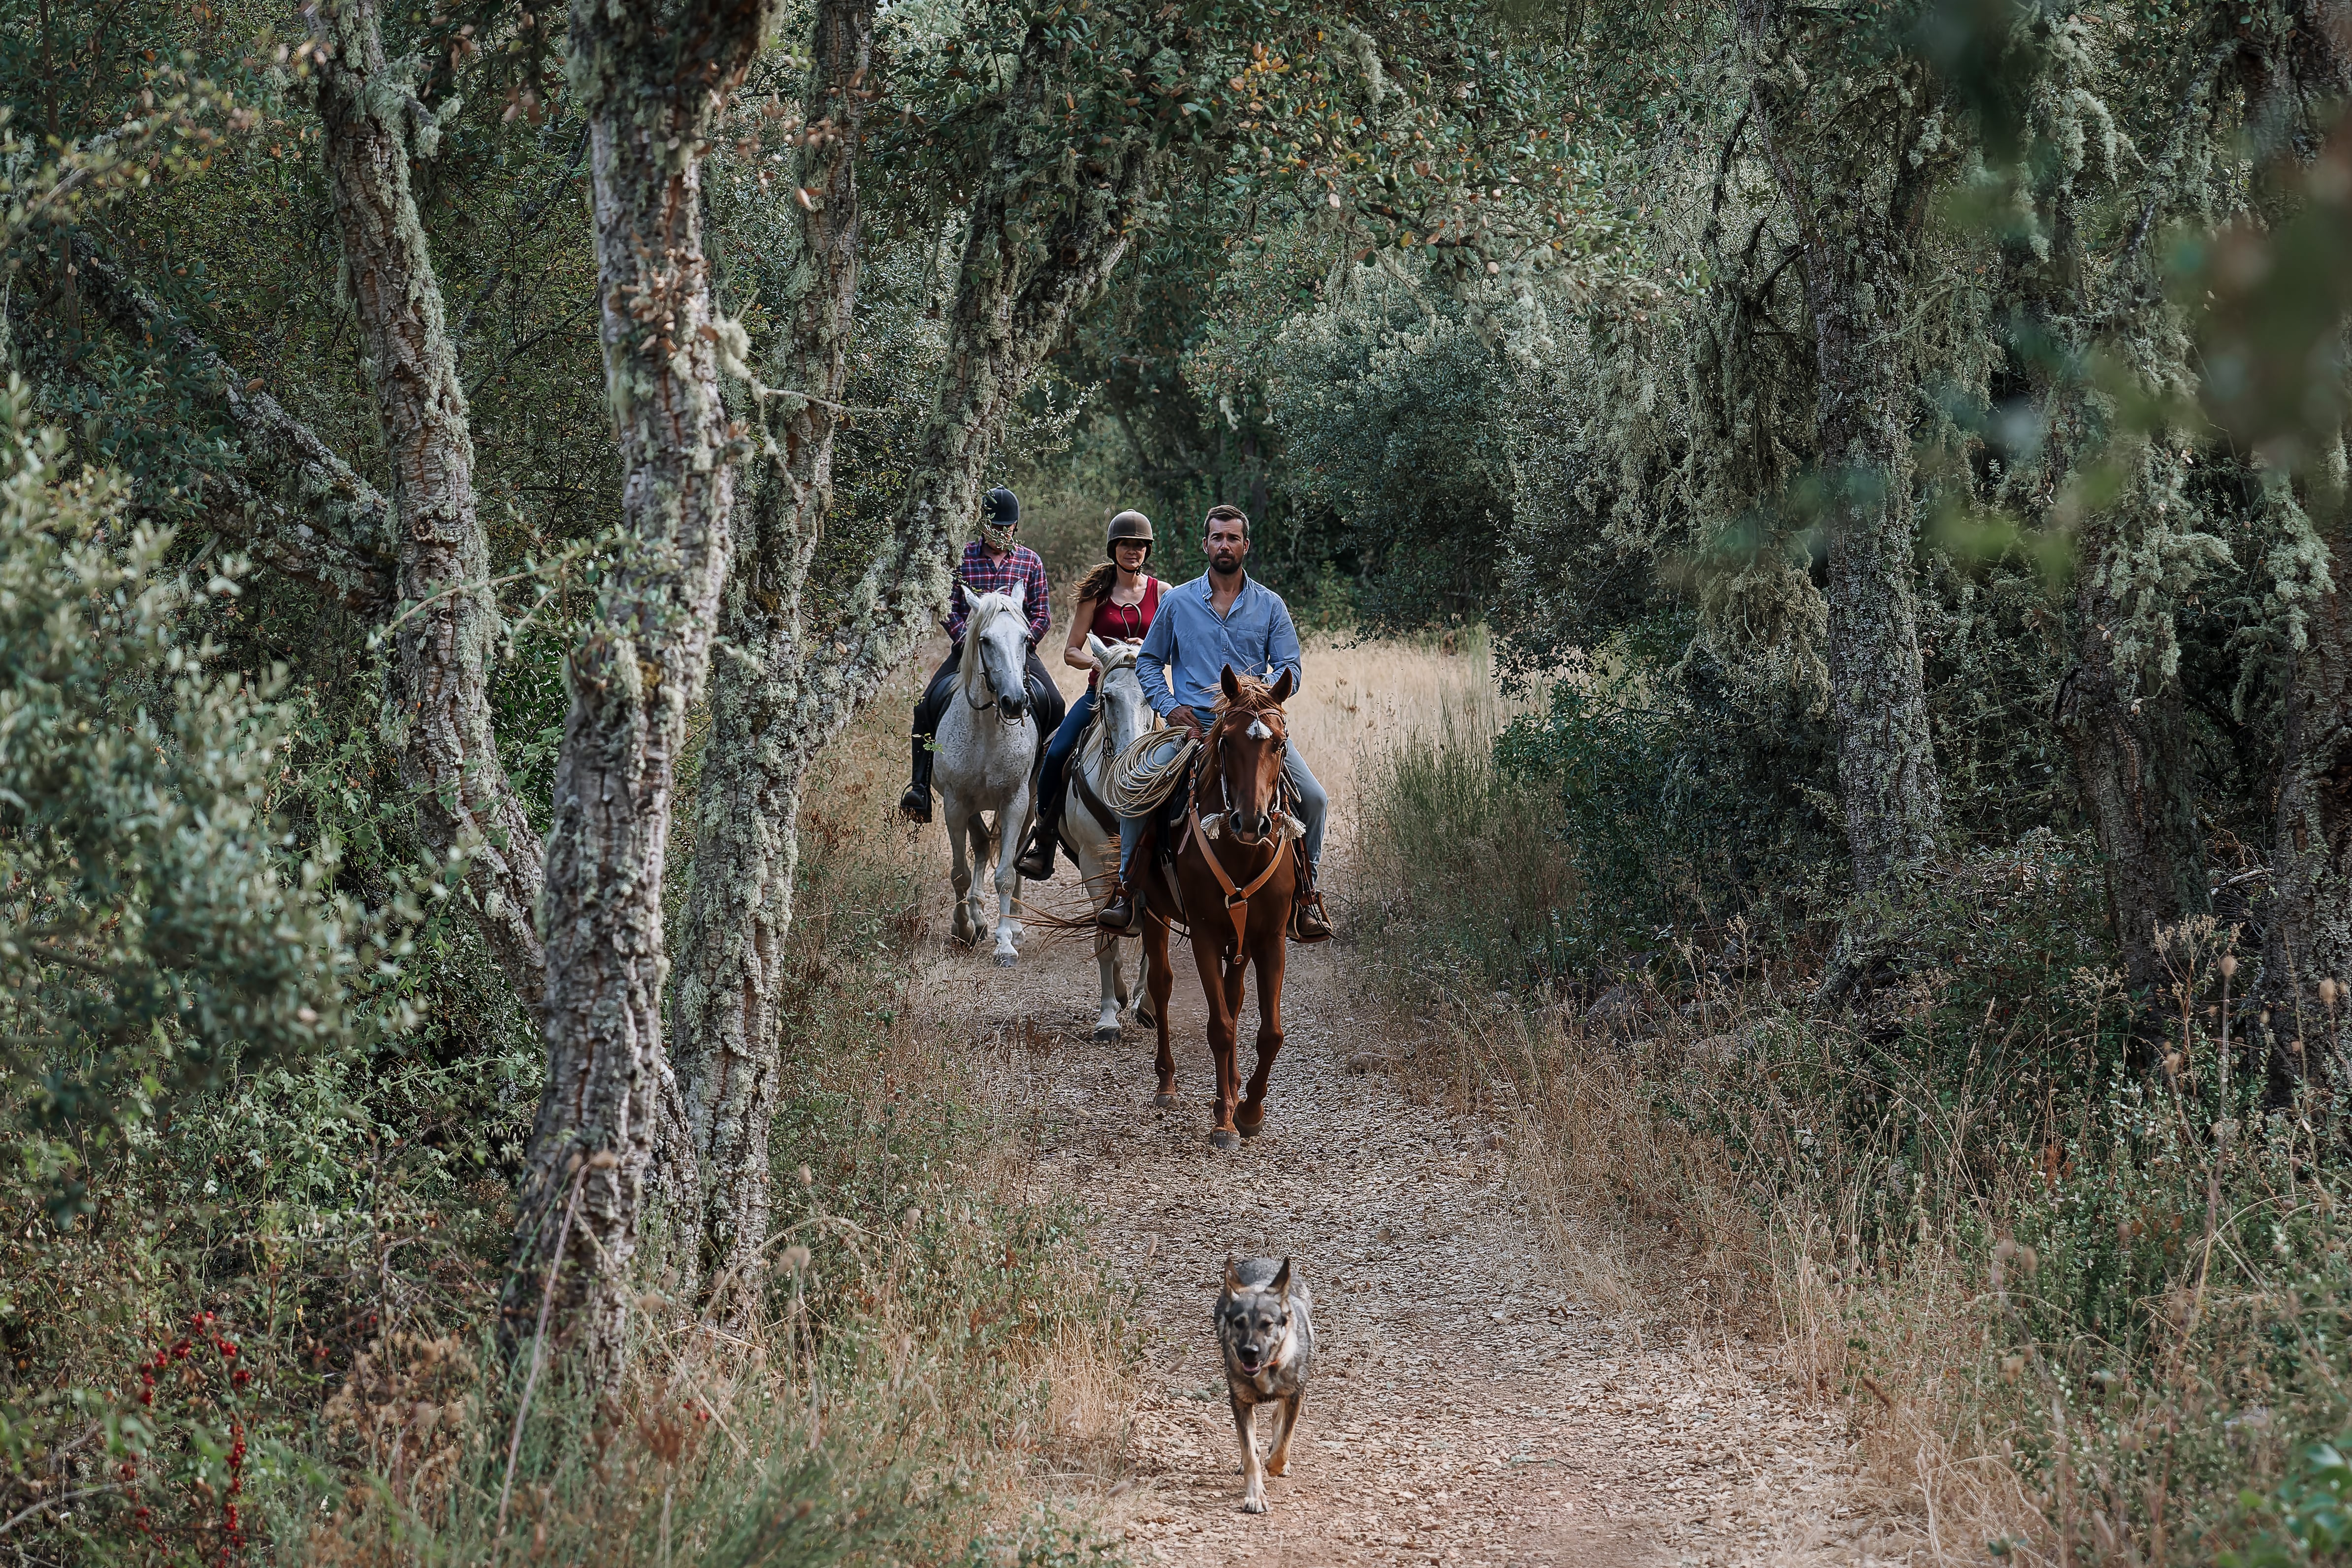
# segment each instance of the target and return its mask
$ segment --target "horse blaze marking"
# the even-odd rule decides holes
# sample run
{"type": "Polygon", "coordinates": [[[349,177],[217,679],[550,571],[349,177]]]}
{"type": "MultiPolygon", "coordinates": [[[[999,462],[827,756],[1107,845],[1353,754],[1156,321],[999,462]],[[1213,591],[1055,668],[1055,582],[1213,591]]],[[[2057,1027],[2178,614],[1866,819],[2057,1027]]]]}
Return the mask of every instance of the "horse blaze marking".
{"type": "Polygon", "coordinates": [[[1262,719],[1253,718],[1246,734],[1252,738],[1264,740],[1272,738],[1272,732],[1264,723],[1262,719]]]}

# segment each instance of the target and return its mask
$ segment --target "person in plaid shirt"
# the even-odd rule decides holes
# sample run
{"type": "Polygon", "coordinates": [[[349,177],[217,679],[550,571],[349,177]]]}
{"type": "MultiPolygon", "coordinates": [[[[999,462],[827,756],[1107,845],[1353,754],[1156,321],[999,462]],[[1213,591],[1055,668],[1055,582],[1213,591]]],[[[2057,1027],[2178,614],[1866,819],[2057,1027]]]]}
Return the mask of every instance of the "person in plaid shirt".
{"type": "Polygon", "coordinates": [[[945,626],[951,642],[950,652],[934,674],[914,710],[911,779],[899,808],[909,820],[926,824],[931,821],[933,744],[940,718],[954,690],[971,608],[965,587],[979,592],[1009,591],[1015,582],[1022,584],[1028,623],[1027,691],[1040,735],[1040,754],[1064,717],[1066,701],[1035,651],[1051,628],[1051,592],[1043,561],[1035,552],[1013,541],[1019,517],[1018,500],[1008,488],[992,488],[984,500],[979,538],[965,545],[945,626]]]}

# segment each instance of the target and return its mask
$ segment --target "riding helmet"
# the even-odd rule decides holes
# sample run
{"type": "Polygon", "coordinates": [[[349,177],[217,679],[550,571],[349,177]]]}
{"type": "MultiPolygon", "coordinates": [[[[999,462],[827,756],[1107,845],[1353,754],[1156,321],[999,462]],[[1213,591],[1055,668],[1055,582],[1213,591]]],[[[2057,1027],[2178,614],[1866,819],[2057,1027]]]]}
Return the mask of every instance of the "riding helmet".
{"type": "Polygon", "coordinates": [[[1016,524],[1019,518],[1019,504],[1013,492],[1003,486],[997,486],[989,491],[984,498],[984,507],[990,520],[1000,527],[1016,524]]]}
{"type": "Polygon", "coordinates": [[[1145,543],[1147,559],[1154,538],[1152,526],[1148,518],[1139,511],[1126,510],[1117,515],[1109,524],[1106,544],[1106,555],[1115,559],[1115,544],[1128,539],[1145,543]]]}

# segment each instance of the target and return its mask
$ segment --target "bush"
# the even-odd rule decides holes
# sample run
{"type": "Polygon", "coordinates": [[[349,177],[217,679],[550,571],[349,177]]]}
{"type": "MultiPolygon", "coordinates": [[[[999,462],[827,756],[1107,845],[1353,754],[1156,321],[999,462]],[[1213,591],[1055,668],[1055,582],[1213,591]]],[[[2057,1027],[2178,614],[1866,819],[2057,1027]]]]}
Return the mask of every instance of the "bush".
{"type": "Polygon", "coordinates": [[[1940,865],[1906,906],[1866,1008],[1832,1019],[1807,1011],[1825,936],[1771,868],[1784,850],[1771,840],[1710,839],[1728,815],[1767,816],[1769,797],[1727,768],[1648,685],[1576,685],[1544,715],[1506,728],[1492,750],[1444,724],[1366,763],[1362,929],[1428,1043],[1416,1064],[1432,1087],[1519,1124],[1515,1158],[1567,1267],[1594,1297],[1630,1312],[1762,1334],[1798,1388],[1850,1405],[1866,1458],[1891,1496],[1927,1500],[1945,1542],[2037,1562],[2338,1562],[2341,1475],[2321,1449],[2352,1427],[2352,1236],[2344,1114],[2322,1090],[2274,1104],[2233,999],[2244,989],[2230,930],[2199,920],[2164,936],[2183,1004],[2151,1031],[2112,967],[2096,860],[2082,843],[2043,829],[1940,865]],[[1569,982],[1610,978],[1597,1003],[1569,982]]]}

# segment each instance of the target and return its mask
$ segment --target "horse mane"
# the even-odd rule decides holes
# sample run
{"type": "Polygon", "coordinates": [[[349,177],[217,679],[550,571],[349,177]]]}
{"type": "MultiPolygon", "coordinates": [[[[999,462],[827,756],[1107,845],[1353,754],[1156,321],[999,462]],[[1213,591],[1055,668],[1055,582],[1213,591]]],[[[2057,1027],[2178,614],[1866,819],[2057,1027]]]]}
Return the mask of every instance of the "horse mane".
{"type": "Polygon", "coordinates": [[[1234,671],[1234,680],[1238,692],[1238,697],[1227,697],[1221,690],[1214,707],[1221,716],[1228,712],[1280,715],[1283,710],[1280,703],[1274,698],[1272,685],[1255,676],[1234,671]]]}

